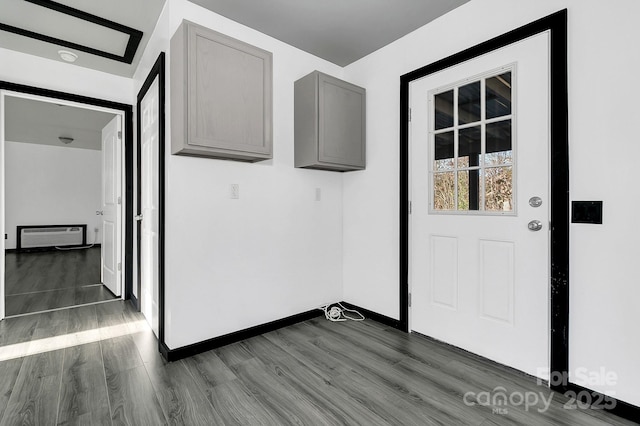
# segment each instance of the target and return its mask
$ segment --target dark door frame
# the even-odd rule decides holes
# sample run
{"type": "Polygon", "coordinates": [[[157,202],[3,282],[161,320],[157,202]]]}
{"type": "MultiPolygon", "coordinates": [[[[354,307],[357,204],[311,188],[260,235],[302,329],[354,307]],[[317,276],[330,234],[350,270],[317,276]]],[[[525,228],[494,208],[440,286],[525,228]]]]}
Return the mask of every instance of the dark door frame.
{"type": "Polygon", "coordinates": [[[567,22],[568,12],[564,9],[511,31],[401,76],[400,83],[400,284],[400,328],[408,332],[408,315],[409,224],[409,84],[413,81],[546,31],[550,32],[550,146],[551,168],[550,174],[551,190],[550,267],[550,371],[552,379],[549,384],[552,389],[559,392],[567,392],[588,404],[594,404],[594,408],[603,408],[620,416],[633,420],[640,418],[640,407],[606,396],[569,382],[569,167],[568,110],[567,22]],[[604,407],[600,402],[605,401],[604,407]]]}
{"type": "MultiPolygon", "coordinates": [[[[141,159],[141,103],[154,81],[158,77],[159,105],[158,157],[158,183],[159,187],[158,212],[158,272],[158,313],[158,340],[160,353],[167,354],[166,345],[164,341],[164,307],[165,303],[164,296],[164,268],[165,246],[164,238],[165,218],[165,187],[164,183],[165,175],[165,53],[161,51],[137,96],[137,110],[136,114],[137,128],[137,149],[136,153],[137,163],[137,214],[141,215],[141,189],[140,185],[142,168],[141,159]]],[[[137,277],[137,295],[141,297],[141,277],[140,262],[141,240],[141,221],[136,221],[137,235],[136,239],[137,277]]],[[[140,310],[140,300],[134,298],[137,309],[140,310]]]]}
{"type": "Polygon", "coordinates": [[[403,329],[408,332],[409,308],[408,304],[409,238],[409,116],[409,84],[413,81],[546,31],[550,31],[550,104],[551,205],[550,256],[551,273],[550,284],[551,313],[550,324],[550,371],[556,373],[568,373],[569,289],[569,178],[567,52],[567,10],[565,9],[482,43],[401,76],[400,105],[400,266],[400,322],[403,329]]]}
{"type": "Polygon", "coordinates": [[[125,209],[122,220],[125,228],[124,253],[124,299],[131,299],[133,284],[133,162],[133,107],[130,105],[69,93],[4,81],[0,81],[0,89],[10,91],[40,96],[53,99],[57,99],[122,111],[124,115],[125,134],[123,140],[124,147],[125,189],[125,209]]]}

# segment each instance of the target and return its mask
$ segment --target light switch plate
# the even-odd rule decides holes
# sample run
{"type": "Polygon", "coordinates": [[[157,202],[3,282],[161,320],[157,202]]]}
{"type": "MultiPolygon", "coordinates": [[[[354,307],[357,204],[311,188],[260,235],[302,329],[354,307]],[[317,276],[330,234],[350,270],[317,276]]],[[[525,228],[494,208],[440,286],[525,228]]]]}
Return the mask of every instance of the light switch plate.
{"type": "Polygon", "coordinates": [[[239,184],[231,184],[230,187],[230,198],[233,199],[239,199],[239,184]]]}

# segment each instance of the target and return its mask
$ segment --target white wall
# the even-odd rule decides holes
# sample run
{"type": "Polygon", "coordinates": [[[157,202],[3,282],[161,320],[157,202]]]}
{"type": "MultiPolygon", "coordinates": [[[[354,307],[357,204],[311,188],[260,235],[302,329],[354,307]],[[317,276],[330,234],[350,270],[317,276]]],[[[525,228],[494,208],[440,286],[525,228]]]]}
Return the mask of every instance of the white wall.
{"type": "Polygon", "coordinates": [[[43,88],[129,104],[132,104],[132,79],[76,66],[72,64],[51,60],[6,49],[0,47],[0,80],[43,88]]]}
{"type": "Polygon", "coordinates": [[[273,119],[274,159],[253,164],[171,155],[168,136],[166,153],[166,228],[165,341],[170,348],[180,347],[299,313],[342,298],[342,174],[333,172],[302,170],[293,168],[293,82],[316,69],[339,77],[343,69],[183,0],[169,0],[168,24],[163,16],[135,78],[134,93],[138,91],[160,49],[168,51],[168,35],[173,34],[184,18],[254,45],[273,53],[273,119]],[[229,186],[233,183],[240,185],[240,199],[229,199],[229,186]],[[315,202],[315,188],[322,188],[322,201],[315,202]]]}
{"type": "MultiPolygon", "coordinates": [[[[344,174],[344,248],[343,279],[345,300],[398,319],[399,168],[399,77],[403,74],[566,7],[569,15],[569,51],[570,195],[572,200],[604,200],[604,225],[571,225],[570,369],[585,368],[597,372],[601,366],[619,375],[614,396],[640,406],[640,370],[637,366],[640,350],[636,327],[640,322],[640,292],[635,265],[640,257],[640,247],[635,242],[640,226],[636,218],[640,203],[632,173],[640,151],[635,123],[640,111],[640,86],[634,83],[640,73],[640,58],[636,46],[640,33],[636,17],[640,15],[640,3],[634,0],[607,2],[595,0],[539,0],[535,1],[477,0],[468,3],[394,43],[347,67],[344,74],[346,79],[367,88],[367,151],[367,171],[344,174]]],[[[583,383],[594,390],[611,391],[611,386],[583,383]]]]}
{"type": "Polygon", "coordinates": [[[66,147],[49,146],[29,143],[5,142],[5,227],[8,237],[5,248],[12,249],[16,247],[16,225],[87,224],[87,241],[101,243],[100,231],[96,242],[94,227],[101,229],[100,216],[96,216],[96,210],[101,210],[101,151],[66,147]]]}

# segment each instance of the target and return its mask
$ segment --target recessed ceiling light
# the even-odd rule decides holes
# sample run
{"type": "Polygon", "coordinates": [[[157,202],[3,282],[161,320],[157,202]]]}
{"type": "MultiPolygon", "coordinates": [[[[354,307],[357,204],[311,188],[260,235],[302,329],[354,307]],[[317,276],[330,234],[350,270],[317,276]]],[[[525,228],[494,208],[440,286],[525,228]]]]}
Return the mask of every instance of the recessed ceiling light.
{"type": "Polygon", "coordinates": [[[63,50],[59,50],[58,53],[61,59],[67,62],[73,63],[77,60],[78,56],[74,53],[67,51],[63,50]]]}

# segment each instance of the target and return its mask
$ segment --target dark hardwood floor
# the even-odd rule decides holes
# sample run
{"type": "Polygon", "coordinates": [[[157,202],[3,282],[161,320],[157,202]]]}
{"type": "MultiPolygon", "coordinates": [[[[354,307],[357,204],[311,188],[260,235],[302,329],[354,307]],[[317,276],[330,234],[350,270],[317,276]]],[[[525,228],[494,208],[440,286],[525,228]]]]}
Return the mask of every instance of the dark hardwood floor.
{"type": "Polygon", "coordinates": [[[64,424],[107,425],[551,425],[629,425],[633,423],[602,412],[588,409],[565,410],[566,397],[551,392],[528,378],[416,335],[405,334],[372,321],[335,323],[318,318],[169,364],[164,362],[157,350],[157,341],[142,317],[128,302],[115,301],[106,303],[6,319],[0,323],[0,425],[49,425],[64,424]],[[506,393],[536,394],[552,400],[547,410],[541,402],[535,406],[507,405],[501,414],[492,412],[494,407],[465,404],[465,394],[473,392],[466,402],[477,402],[479,392],[491,392],[502,386],[506,393]]]}
{"type": "Polygon", "coordinates": [[[101,284],[100,271],[100,246],[84,250],[50,251],[23,253],[6,253],[5,258],[6,271],[5,280],[5,307],[7,316],[11,316],[67,307],[116,299],[114,295],[101,284]]]}

